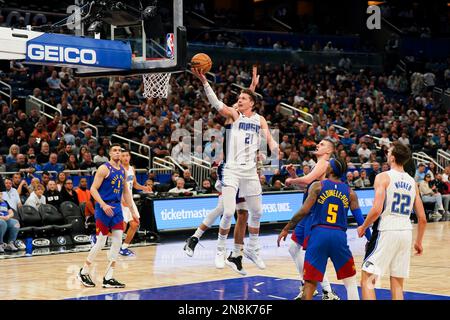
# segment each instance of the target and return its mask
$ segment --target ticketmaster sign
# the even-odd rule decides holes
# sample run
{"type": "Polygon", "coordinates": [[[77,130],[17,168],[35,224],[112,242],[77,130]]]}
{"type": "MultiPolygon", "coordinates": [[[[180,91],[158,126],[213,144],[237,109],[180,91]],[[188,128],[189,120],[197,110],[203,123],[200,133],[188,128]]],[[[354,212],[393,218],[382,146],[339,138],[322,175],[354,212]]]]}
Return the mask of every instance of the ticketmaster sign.
{"type": "MultiPolygon", "coordinates": [[[[158,230],[161,231],[196,228],[203,220],[209,212],[215,208],[217,204],[217,197],[196,197],[190,198],[159,200],[153,200],[153,208],[158,230]]],[[[263,195],[263,214],[261,222],[266,222],[287,221],[300,209],[303,198],[303,193],[295,192],[289,193],[275,193],[263,195]]],[[[374,192],[371,188],[370,190],[356,190],[358,196],[361,209],[364,215],[368,213],[373,204],[374,192]]],[[[215,222],[212,226],[218,226],[220,220],[220,216],[215,222]]]]}

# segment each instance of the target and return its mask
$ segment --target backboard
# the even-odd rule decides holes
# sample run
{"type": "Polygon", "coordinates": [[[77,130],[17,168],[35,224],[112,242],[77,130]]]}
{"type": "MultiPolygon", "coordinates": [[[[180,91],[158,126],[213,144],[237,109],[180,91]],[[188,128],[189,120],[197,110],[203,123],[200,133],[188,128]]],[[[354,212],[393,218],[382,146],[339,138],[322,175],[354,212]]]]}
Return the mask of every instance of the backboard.
{"type": "MultiPolygon", "coordinates": [[[[170,72],[184,69],[186,65],[187,45],[186,30],[183,24],[183,0],[139,0],[125,2],[107,1],[108,11],[100,7],[95,13],[95,7],[87,9],[91,11],[89,19],[80,18],[80,27],[75,30],[81,36],[99,39],[122,41],[130,44],[132,54],[131,69],[118,70],[114,69],[102,69],[87,67],[78,67],[75,71],[75,75],[79,77],[125,76],[161,72],[170,72]]],[[[79,0],[77,4],[85,11],[87,4],[79,0]]]]}

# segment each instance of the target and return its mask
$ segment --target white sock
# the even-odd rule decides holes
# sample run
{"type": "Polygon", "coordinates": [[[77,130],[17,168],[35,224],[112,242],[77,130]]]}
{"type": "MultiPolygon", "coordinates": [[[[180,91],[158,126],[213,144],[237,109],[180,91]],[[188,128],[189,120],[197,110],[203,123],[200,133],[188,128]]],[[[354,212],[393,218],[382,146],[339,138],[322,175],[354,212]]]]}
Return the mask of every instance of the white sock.
{"type": "Polygon", "coordinates": [[[113,278],[114,267],[113,269],[112,264],[112,262],[109,262],[108,265],[105,276],[105,280],[109,280],[113,278]]]}
{"type": "Polygon", "coordinates": [[[331,292],[332,292],[331,286],[326,274],[326,272],[325,272],[322,282],[321,281],[322,290],[328,293],[331,292]]]}
{"type": "Polygon", "coordinates": [[[242,244],[236,244],[236,242],[234,245],[234,249],[232,253],[232,257],[237,257],[242,256],[242,253],[244,245],[242,244]]]}
{"type": "Polygon", "coordinates": [[[343,278],[343,282],[347,292],[347,299],[350,300],[360,300],[358,291],[357,286],[357,284],[356,275],[348,278],[344,279],[343,278]]]}
{"type": "Polygon", "coordinates": [[[221,235],[219,232],[218,239],[217,247],[221,249],[225,249],[226,245],[226,240],[228,236],[229,235],[221,235]]]}
{"type": "Polygon", "coordinates": [[[249,233],[249,240],[248,247],[251,251],[252,250],[258,249],[258,244],[259,234],[255,234],[249,233]]]}
{"type": "Polygon", "coordinates": [[[198,228],[197,229],[195,232],[193,236],[199,239],[201,238],[204,233],[204,231],[202,229],[198,228]]]}
{"type": "Polygon", "coordinates": [[[127,243],[123,243],[122,245],[122,249],[127,249],[129,246],[129,244],[127,243]]]}

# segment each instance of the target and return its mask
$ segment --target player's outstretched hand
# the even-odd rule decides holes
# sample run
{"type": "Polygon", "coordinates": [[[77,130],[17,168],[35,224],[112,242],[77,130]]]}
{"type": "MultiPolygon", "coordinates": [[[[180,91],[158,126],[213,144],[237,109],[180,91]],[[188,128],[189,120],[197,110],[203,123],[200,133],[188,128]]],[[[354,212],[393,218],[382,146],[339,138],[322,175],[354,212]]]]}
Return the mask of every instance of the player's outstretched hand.
{"type": "Polygon", "coordinates": [[[207,83],[207,80],[204,74],[205,73],[202,73],[200,69],[195,68],[191,68],[192,73],[197,77],[200,79],[203,84],[207,83]]]}
{"type": "Polygon", "coordinates": [[[114,216],[114,210],[113,212],[114,207],[110,206],[106,204],[102,206],[102,208],[106,215],[110,216],[110,217],[114,216]]]}
{"type": "Polygon", "coordinates": [[[284,242],[285,240],[286,242],[286,238],[288,234],[288,231],[284,229],[280,232],[280,233],[278,237],[277,242],[278,247],[280,247],[280,244],[282,238],[284,242]]]}
{"type": "Polygon", "coordinates": [[[357,231],[359,238],[362,238],[365,234],[366,229],[362,226],[359,226],[357,229],[357,231]]]}
{"type": "Polygon", "coordinates": [[[416,252],[415,255],[418,256],[422,255],[423,251],[423,248],[421,243],[416,242],[414,245],[414,248],[416,252]]]}
{"type": "Polygon", "coordinates": [[[255,91],[259,83],[260,75],[257,74],[258,68],[257,70],[257,65],[253,65],[252,72],[252,82],[250,86],[250,90],[255,91]]]}

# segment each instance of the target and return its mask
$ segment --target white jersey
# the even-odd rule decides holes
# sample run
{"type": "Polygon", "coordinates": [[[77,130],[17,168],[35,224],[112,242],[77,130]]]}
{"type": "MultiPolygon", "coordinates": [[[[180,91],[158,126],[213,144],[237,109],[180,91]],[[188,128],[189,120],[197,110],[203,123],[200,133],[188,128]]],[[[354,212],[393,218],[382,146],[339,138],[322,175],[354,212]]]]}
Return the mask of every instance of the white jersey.
{"type": "Polygon", "coordinates": [[[239,118],[231,124],[226,126],[226,130],[224,146],[224,168],[229,169],[243,171],[256,171],[257,163],[257,153],[260,147],[261,138],[261,127],[260,116],[255,113],[251,117],[247,117],[242,114],[240,114],[239,118]]]}
{"type": "Polygon", "coordinates": [[[415,180],[407,173],[390,169],[387,173],[389,175],[390,181],[389,185],[386,191],[385,203],[384,204],[384,209],[380,217],[378,228],[379,231],[396,230],[411,230],[412,226],[410,220],[410,215],[413,210],[416,194],[416,187],[415,180]]]}

